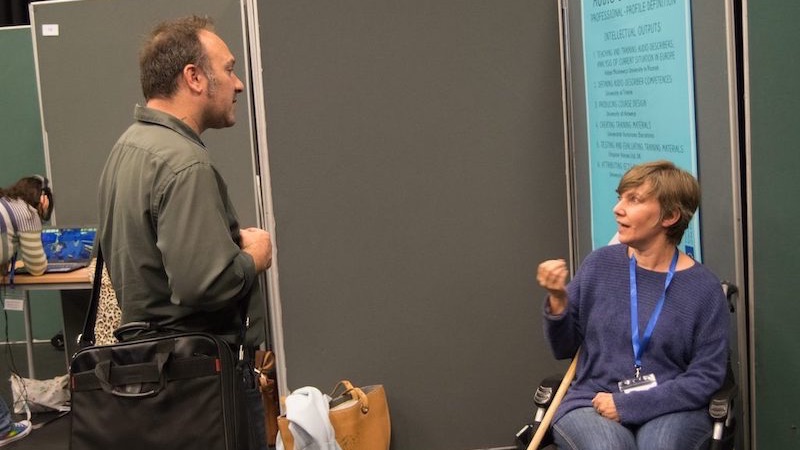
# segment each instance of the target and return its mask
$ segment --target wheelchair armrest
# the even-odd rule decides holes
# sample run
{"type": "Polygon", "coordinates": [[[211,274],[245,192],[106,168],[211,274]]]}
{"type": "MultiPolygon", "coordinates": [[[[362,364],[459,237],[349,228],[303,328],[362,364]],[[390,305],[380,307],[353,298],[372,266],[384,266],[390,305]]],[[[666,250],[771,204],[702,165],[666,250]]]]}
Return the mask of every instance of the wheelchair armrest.
{"type": "Polygon", "coordinates": [[[537,407],[547,409],[551,403],[560,384],[563,378],[563,374],[559,374],[548,377],[542,380],[534,396],[534,402],[537,407]]]}
{"type": "MultiPolygon", "coordinates": [[[[534,403],[536,407],[535,415],[532,423],[527,424],[518,431],[515,437],[516,446],[517,450],[526,450],[537,431],[546,412],[553,400],[563,378],[563,374],[559,374],[548,377],[541,381],[534,395],[534,403]]],[[[543,440],[540,448],[551,448],[546,446],[552,443],[552,439],[548,432],[543,440]]]]}
{"type": "Polygon", "coordinates": [[[709,404],[709,415],[716,421],[724,421],[728,417],[734,399],[737,393],[737,387],[735,383],[732,379],[728,378],[720,389],[713,395],[709,404]]]}

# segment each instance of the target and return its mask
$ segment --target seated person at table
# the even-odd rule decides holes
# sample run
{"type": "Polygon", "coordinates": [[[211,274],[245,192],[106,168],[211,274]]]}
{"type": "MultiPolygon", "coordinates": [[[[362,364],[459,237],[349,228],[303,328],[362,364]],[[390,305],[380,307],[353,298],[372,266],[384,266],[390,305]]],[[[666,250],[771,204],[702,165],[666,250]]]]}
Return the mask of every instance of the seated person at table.
{"type": "MultiPolygon", "coordinates": [[[[12,262],[17,254],[25,264],[31,275],[42,275],[47,267],[47,262],[41,240],[42,222],[49,220],[53,207],[52,196],[46,179],[40,176],[24,177],[10,187],[0,190],[0,275],[5,276],[11,269],[12,262]]],[[[0,398],[0,446],[4,446],[27,436],[32,431],[32,423],[27,420],[13,422],[9,408],[0,398]]]]}
{"type": "Polygon", "coordinates": [[[12,259],[23,260],[28,272],[33,275],[40,275],[44,273],[47,266],[47,262],[41,239],[42,227],[42,222],[50,219],[53,207],[52,195],[47,179],[37,175],[22,178],[13,185],[4,189],[0,189],[0,272],[4,276],[10,271],[12,259]]]}
{"type": "Polygon", "coordinates": [[[580,348],[576,377],[553,418],[553,438],[560,449],[704,449],[713,429],[707,410],[711,396],[722,385],[726,373],[729,319],[725,297],[718,279],[712,272],[677,247],[699,203],[700,193],[697,181],[688,173],[663,160],[635,166],[625,173],[618,186],[619,201],[613,209],[618,226],[619,244],[598,248],[586,258],[572,280],[566,285],[568,273],[564,259],[545,261],[538,267],[537,280],[548,292],[544,307],[544,328],[555,356],[560,359],[569,358],[580,348]]]}

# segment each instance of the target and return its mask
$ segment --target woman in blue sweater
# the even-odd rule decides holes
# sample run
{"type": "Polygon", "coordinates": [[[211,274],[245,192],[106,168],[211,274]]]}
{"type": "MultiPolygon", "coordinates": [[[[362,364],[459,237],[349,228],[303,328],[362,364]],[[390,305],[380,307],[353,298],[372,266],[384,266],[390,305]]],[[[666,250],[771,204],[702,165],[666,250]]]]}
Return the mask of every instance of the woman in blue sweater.
{"type": "Polygon", "coordinates": [[[708,401],[725,379],[728,347],[728,315],[726,301],[719,281],[714,274],[677,247],[699,203],[700,193],[697,181],[688,173],[664,160],[635,166],[625,173],[618,186],[619,201],[613,210],[618,224],[619,244],[600,248],[587,257],[572,280],[567,284],[568,271],[564,260],[547,260],[538,267],[537,280],[548,292],[544,307],[545,331],[555,356],[560,359],[569,358],[580,348],[576,378],[554,416],[553,428],[556,444],[563,449],[623,450],[630,449],[698,449],[706,446],[711,433],[711,422],[707,412],[708,401]]]}

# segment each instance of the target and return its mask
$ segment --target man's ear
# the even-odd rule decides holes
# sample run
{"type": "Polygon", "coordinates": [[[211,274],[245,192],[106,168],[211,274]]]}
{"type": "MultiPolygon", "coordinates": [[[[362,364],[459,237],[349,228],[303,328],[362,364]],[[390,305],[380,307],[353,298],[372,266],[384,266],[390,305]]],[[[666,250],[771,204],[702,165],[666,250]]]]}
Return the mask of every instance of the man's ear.
{"type": "Polygon", "coordinates": [[[193,93],[199,94],[204,91],[206,78],[205,75],[197,65],[191,64],[187,64],[183,69],[181,78],[188,88],[193,93]]]}

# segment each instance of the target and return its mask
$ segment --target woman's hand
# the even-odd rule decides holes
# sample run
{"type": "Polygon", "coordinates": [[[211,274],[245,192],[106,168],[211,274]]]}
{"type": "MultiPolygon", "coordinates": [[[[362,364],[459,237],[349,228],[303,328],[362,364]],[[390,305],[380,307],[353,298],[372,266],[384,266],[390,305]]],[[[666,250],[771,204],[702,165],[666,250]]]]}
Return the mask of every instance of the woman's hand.
{"type": "Polygon", "coordinates": [[[602,416],[613,421],[619,422],[620,420],[613,398],[612,394],[604,392],[596,393],[596,395],[592,401],[593,408],[602,416]]]}
{"type": "Polygon", "coordinates": [[[550,313],[557,316],[562,314],[565,310],[567,305],[566,281],[568,273],[566,262],[562,259],[543,261],[538,267],[537,276],[537,280],[541,287],[547,290],[549,294],[549,299],[550,313]]]}

